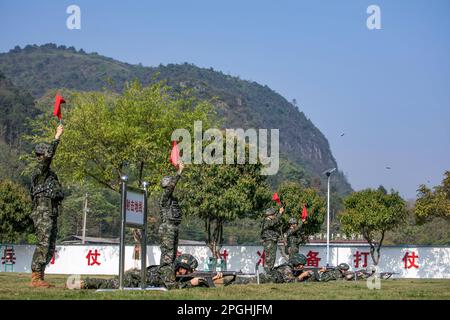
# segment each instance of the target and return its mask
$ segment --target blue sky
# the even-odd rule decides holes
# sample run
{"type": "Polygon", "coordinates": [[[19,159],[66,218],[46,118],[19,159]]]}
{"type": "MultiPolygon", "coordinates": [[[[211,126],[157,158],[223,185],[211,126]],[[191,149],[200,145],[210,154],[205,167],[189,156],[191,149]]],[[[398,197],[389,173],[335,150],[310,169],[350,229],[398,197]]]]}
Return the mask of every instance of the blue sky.
{"type": "Polygon", "coordinates": [[[377,0],[333,1],[266,1],[260,0],[234,1],[189,0],[165,1],[132,1],[112,3],[108,1],[16,1],[0,2],[0,52],[5,52],[17,45],[53,43],[81,48],[127,62],[153,66],[160,64],[190,62],[202,67],[209,67],[269,86],[289,100],[296,99],[300,108],[326,136],[339,166],[356,190],[381,185],[398,190],[405,198],[414,198],[418,184],[437,185],[442,179],[444,171],[450,169],[450,1],[442,0],[425,1],[413,0],[381,1],[377,0]],[[370,30],[366,28],[367,6],[377,4],[381,10],[382,30],[370,30]],[[66,29],[67,8],[71,3],[81,7],[81,30],[66,29]]]}

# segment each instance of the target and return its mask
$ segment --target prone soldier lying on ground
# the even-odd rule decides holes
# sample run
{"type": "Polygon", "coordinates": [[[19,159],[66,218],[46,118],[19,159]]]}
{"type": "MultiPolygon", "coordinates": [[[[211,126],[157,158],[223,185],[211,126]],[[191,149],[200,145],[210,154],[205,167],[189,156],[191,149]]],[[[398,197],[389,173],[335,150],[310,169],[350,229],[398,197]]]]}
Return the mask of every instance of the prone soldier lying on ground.
{"type": "Polygon", "coordinates": [[[340,263],[337,267],[331,268],[321,268],[317,273],[316,280],[322,282],[326,282],[334,280],[346,279],[348,280],[352,278],[354,273],[348,270],[350,269],[349,265],[345,263],[340,263]]]}
{"type": "Polygon", "coordinates": [[[175,278],[180,279],[184,278],[187,279],[197,278],[201,279],[201,281],[203,286],[214,287],[218,285],[222,285],[226,286],[234,282],[237,276],[246,276],[250,275],[254,276],[254,274],[245,274],[241,272],[231,271],[226,271],[214,273],[215,272],[201,271],[194,271],[193,273],[185,274],[184,275],[178,274],[175,278]],[[206,280],[206,285],[205,283],[206,280]]]}
{"type": "MultiPolygon", "coordinates": [[[[178,277],[185,275],[192,274],[199,264],[195,257],[189,254],[182,254],[176,258],[173,266],[160,266],[156,265],[147,267],[147,271],[146,280],[147,286],[158,287],[164,287],[168,289],[178,289],[202,286],[209,286],[205,279],[197,277],[178,277]]],[[[114,276],[116,277],[108,279],[96,278],[87,278],[81,281],[79,287],[74,289],[119,289],[119,276],[114,276]]],[[[124,272],[124,287],[136,288],[140,286],[141,277],[140,270],[134,269],[124,272]]],[[[222,274],[218,273],[212,280],[216,284],[222,283],[222,274]]]]}
{"type": "MultiPolygon", "coordinates": [[[[260,275],[260,283],[286,283],[297,282],[314,281],[325,282],[333,280],[344,279],[351,280],[353,276],[353,272],[348,271],[349,269],[349,265],[345,263],[340,263],[337,267],[327,268],[326,267],[320,268],[305,268],[306,262],[307,261],[306,257],[302,254],[297,253],[292,255],[289,262],[276,267],[270,272],[260,275]]],[[[255,277],[244,279],[240,278],[237,274],[236,284],[256,283],[258,281],[255,277]]]]}
{"type": "MultiPolygon", "coordinates": [[[[297,253],[292,255],[288,262],[275,267],[270,271],[264,274],[259,275],[259,283],[287,283],[303,281],[310,277],[310,272],[303,270],[304,266],[306,263],[306,257],[302,254],[297,253]]],[[[238,274],[234,284],[242,284],[257,283],[258,281],[257,277],[242,277],[238,274]]]]}

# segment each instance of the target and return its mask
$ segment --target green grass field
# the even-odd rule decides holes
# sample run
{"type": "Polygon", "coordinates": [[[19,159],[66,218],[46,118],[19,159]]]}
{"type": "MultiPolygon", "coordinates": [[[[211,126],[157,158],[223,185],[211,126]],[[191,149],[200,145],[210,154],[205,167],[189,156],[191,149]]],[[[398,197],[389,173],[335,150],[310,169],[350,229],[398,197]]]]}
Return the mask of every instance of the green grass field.
{"type": "Polygon", "coordinates": [[[277,299],[287,300],[296,299],[421,299],[450,299],[450,279],[442,280],[398,279],[381,281],[381,290],[368,290],[365,281],[337,281],[325,283],[303,283],[281,284],[247,285],[240,285],[212,288],[199,288],[176,290],[165,292],[154,291],[100,292],[93,290],[69,290],[64,288],[67,276],[63,275],[50,275],[46,278],[54,284],[55,288],[47,289],[29,288],[30,274],[18,273],[0,273],[0,299],[53,299],[57,300],[64,299],[96,299],[100,300],[107,299],[172,299],[176,300],[205,299],[230,300],[237,299],[243,300],[252,299],[264,299],[268,300],[277,299]]]}

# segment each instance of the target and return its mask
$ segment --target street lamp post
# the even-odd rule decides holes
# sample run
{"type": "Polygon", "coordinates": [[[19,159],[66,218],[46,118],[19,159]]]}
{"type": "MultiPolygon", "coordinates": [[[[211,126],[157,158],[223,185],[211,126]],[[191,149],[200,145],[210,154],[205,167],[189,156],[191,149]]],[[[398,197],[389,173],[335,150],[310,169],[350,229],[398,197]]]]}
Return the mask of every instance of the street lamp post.
{"type": "Polygon", "coordinates": [[[327,177],[327,243],[326,254],[326,258],[327,268],[329,265],[329,249],[330,229],[330,179],[331,173],[335,171],[336,169],[337,168],[333,168],[324,172],[324,173],[327,177]]]}
{"type": "Polygon", "coordinates": [[[119,260],[119,290],[123,290],[124,269],[125,263],[125,241],[126,219],[126,197],[128,177],[129,176],[123,175],[121,177],[121,226],[120,241],[119,260]]]}

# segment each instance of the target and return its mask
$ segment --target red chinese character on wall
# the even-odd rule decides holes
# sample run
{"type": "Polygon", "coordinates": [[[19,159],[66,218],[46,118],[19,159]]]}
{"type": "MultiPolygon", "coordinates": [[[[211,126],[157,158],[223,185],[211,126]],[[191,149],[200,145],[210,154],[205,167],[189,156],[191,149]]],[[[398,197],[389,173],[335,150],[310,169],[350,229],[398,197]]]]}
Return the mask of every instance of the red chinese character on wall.
{"type": "Polygon", "coordinates": [[[420,266],[416,264],[416,259],[417,259],[420,257],[415,255],[417,254],[413,251],[411,255],[410,255],[408,251],[407,251],[404,256],[402,260],[404,263],[404,267],[405,269],[416,268],[418,269],[419,267],[420,266]]]}
{"type": "Polygon", "coordinates": [[[226,249],[222,252],[224,253],[219,253],[219,255],[222,259],[223,257],[223,260],[227,261],[227,258],[229,254],[228,253],[226,249]]]}
{"type": "Polygon", "coordinates": [[[100,261],[99,263],[98,260],[97,260],[100,255],[100,254],[96,248],[94,251],[94,253],[92,253],[92,249],[91,251],[90,249],[86,257],[86,258],[88,261],[88,266],[96,265],[94,264],[100,265],[100,261]]]}
{"type": "Polygon", "coordinates": [[[355,269],[359,267],[359,262],[362,260],[363,262],[361,267],[367,267],[367,263],[369,252],[362,252],[356,251],[356,252],[353,256],[355,257],[354,262],[355,269]],[[363,261],[361,258],[361,257],[363,257],[363,261]]]}
{"type": "Polygon", "coordinates": [[[260,251],[257,251],[257,256],[258,254],[259,258],[257,262],[258,267],[260,265],[262,265],[264,268],[265,264],[265,257],[266,259],[265,251],[263,251],[262,255],[260,251]]]}
{"type": "Polygon", "coordinates": [[[307,266],[318,267],[320,262],[321,258],[318,258],[319,253],[317,252],[309,251],[307,255],[307,266]]]}
{"type": "Polygon", "coordinates": [[[1,259],[1,263],[4,265],[14,265],[15,263],[16,258],[15,255],[14,247],[10,246],[6,246],[4,250],[3,251],[3,255],[1,259]]]}
{"type": "Polygon", "coordinates": [[[137,207],[137,212],[142,213],[143,211],[143,202],[141,201],[139,201],[137,207]]]}

